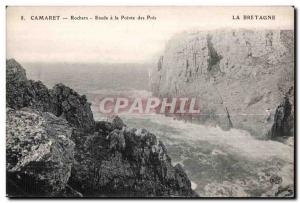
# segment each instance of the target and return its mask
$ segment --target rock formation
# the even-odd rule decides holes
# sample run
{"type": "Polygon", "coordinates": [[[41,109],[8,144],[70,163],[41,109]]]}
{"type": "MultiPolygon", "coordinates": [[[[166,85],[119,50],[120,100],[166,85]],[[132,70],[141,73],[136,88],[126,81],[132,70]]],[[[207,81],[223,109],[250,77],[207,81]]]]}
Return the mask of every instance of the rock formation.
{"type": "Polygon", "coordinates": [[[58,195],[65,187],[71,174],[71,168],[74,161],[74,142],[71,141],[72,129],[68,122],[65,119],[59,118],[48,112],[39,112],[31,109],[15,110],[7,108],[7,119],[6,123],[7,127],[6,143],[7,177],[8,194],[14,196],[43,196],[47,195],[51,196],[58,195]]]}
{"type": "MultiPolygon", "coordinates": [[[[255,136],[264,139],[272,127],[274,122],[278,122],[278,116],[276,117],[276,109],[293,86],[294,80],[294,32],[290,30],[228,30],[203,31],[178,34],[167,43],[163,56],[159,58],[158,66],[152,71],[151,78],[152,89],[155,95],[160,97],[194,97],[198,96],[200,103],[201,115],[183,119],[192,119],[192,121],[210,125],[218,125],[225,129],[230,129],[231,127],[243,129],[250,131],[255,136]]],[[[293,105],[293,96],[288,99],[293,105]]],[[[281,128],[274,127],[273,131],[281,128]]]]}
{"type": "Polygon", "coordinates": [[[294,136],[294,95],[294,91],[293,86],[288,93],[283,99],[283,100],[280,104],[276,109],[274,118],[274,122],[270,131],[269,132],[269,137],[273,139],[277,139],[282,140],[280,139],[294,136]]]}
{"type": "Polygon", "coordinates": [[[7,85],[6,84],[7,92],[7,106],[11,108],[18,109],[25,107],[31,107],[38,110],[50,112],[57,116],[64,116],[67,121],[72,125],[85,131],[90,132],[94,132],[94,125],[95,125],[92,112],[85,96],[81,96],[76,92],[72,89],[62,84],[58,84],[53,87],[53,89],[49,89],[40,81],[33,81],[27,79],[25,69],[18,63],[13,59],[9,59],[11,60],[7,60],[6,79],[7,85]]]}
{"type": "Polygon", "coordinates": [[[130,197],[192,197],[197,196],[191,188],[191,183],[184,171],[179,165],[173,167],[165,146],[151,133],[144,129],[132,129],[126,126],[118,116],[112,122],[100,121],[94,121],[90,106],[85,97],[78,94],[72,89],[61,84],[55,85],[53,89],[49,89],[39,81],[31,81],[27,79],[25,71],[15,60],[11,59],[7,61],[6,71],[7,77],[7,121],[6,125],[7,137],[7,149],[6,153],[7,161],[6,167],[7,173],[7,193],[9,197],[130,197]]]}
{"type": "MultiPolygon", "coordinates": [[[[76,163],[74,165],[69,183],[72,187],[82,192],[84,196],[95,196],[99,195],[118,196],[160,197],[193,196],[195,195],[191,189],[191,184],[182,168],[178,165],[172,166],[171,161],[163,144],[157,141],[156,137],[151,133],[143,129],[132,129],[125,127],[122,130],[110,128],[110,130],[101,131],[93,135],[86,136],[74,134],[73,139],[76,145],[75,152],[76,163]]],[[[106,124],[113,126],[116,120],[111,123],[106,124]]]]}

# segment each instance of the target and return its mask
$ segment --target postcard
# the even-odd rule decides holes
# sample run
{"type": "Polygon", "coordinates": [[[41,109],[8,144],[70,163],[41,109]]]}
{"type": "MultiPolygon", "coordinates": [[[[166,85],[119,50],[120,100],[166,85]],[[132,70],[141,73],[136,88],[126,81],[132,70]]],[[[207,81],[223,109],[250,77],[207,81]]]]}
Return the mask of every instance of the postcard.
{"type": "Polygon", "coordinates": [[[295,198],[295,67],[295,41],[294,30],[295,8],[291,6],[230,7],[186,6],[7,6],[6,11],[6,165],[7,197],[15,198],[183,198],[295,198]]]}

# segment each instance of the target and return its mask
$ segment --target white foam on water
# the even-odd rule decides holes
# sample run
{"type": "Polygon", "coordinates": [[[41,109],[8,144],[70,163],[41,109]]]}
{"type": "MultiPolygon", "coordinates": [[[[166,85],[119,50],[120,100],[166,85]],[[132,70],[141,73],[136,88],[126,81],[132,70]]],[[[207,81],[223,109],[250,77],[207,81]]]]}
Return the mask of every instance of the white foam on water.
{"type": "Polygon", "coordinates": [[[176,120],[171,117],[166,117],[162,115],[154,114],[149,115],[127,115],[126,118],[131,116],[137,119],[150,119],[151,122],[155,123],[176,129],[180,133],[176,134],[170,134],[173,138],[180,139],[184,140],[185,142],[206,141],[212,144],[223,146],[226,146],[226,150],[232,153],[236,153],[243,156],[257,160],[270,160],[270,158],[276,157],[286,161],[293,162],[293,147],[287,145],[276,141],[268,140],[259,140],[252,136],[249,132],[242,130],[236,129],[232,129],[228,131],[224,131],[219,127],[204,126],[204,125],[190,123],[178,120],[176,120]]]}
{"type": "Polygon", "coordinates": [[[192,190],[195,190],[197,188],[197,184],[195,182],[191,181],[191,186],[192,190]]]}
{"type": "MultiPolygon", "coordinates": [[[[177,144],[187,144],[192,147],[201,147],[207,143],[212,144],[211,156],[227,157],[228,154],[240,156],[241,160],[251,163],[253,161],[256,163],[261,163],[267,167],[271,167],[276,166],[276,161],[273,163],[268,162],[273,160],[273,158],[282,160],[287,163],[278,171],[278,175],[283,178],[282,186],[287,186],[293,183],[294,172],[293,167],[294,160],[293,155],[293,145],[284,144],[276,141],[266,140],[259,140],[254,137],[247,131],[236,129],[225,131],[218,127],[206,126],[198,124],[189,123],[184,121],[176,120],[171,117],[166,117],[163,115],[156,114],[146,115],[137,114],[133,115],[124,114],[120,116],[131,127],[144,128],[150,131],[162,139],[173,138],[177,144]]],[[[209,177],[190,177],[192,189],[200,194],[205,196],[207,194],[201,192],[202,182],[208,181],[209,177]],[[197,186],[201,184],[201,188],[197,186]]],[[[189,166],[183,165],[184,159],[182,159],[176,162],[173,162],[173,165],[180,164],[184,167],[186,171],[189,171],[189,166]]],[[[260,169],[253,166],[255,168],[251,168],[250,171],[259,173],[260,169]]],[[[233,179],[232,181],[233,185],[237,179],[233,179]]],[[[217,170],[215,175],[220,175],[217,170]]],[[[168,139],[165,142],[173,142],[168,139]]],[[[251,190],[254,188],[246,188],[251,190]]],[[[217,162],[220,159],[216,159],[217,162]]]]}

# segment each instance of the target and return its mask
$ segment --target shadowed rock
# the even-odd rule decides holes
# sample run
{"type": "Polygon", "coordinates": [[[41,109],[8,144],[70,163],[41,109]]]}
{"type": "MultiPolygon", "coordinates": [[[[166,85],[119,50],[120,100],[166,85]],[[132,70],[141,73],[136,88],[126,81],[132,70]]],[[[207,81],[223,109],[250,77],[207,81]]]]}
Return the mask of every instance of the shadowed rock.
{"type": "Polygon", "coordinates": [[[38,110],[46,112],[50,112],[57,116],[61,116],[65,117],[68,122],[73,126],[88,132],[93,132],[95,124],[92,112],[90,108],[90,105],[87,101],[85,95],[81,96],[76,92],[72,89],[62,84],[58,84],[53,87],[53,89],[48,89],[42,82],[38,81],[32,81],[27,79],[25,71],[23,67],[17,62],[13,59],[9,59],[11,60],[7,60],[6,75],[7,75],[6,80],[7,83],[6,88],[7,92],[6,96],[7,100],[7,106],[11,108],[18,109],[25,107],[31,107],[38,110]]]}
{"type": "Polygon", "coordinates": [[[170,196],[178,196],[182,197],[193,196],[198,196],[191,190],[191,184],[186,174],[180,166],[173,167],[170,158],[167,154],[166,149],[162,142],[158,142],[155,136],[151,133],[144,129],[133,129],[125,127],[123,130],[115,129],[110,132],[91,135],[87,136],[81,135],[73,135],[76,144],[75,153],[75,157],[76,161],[69,183],[72,187],[81,192],[85,196],[92,196],[107,195],[152,197],[161,196],[169,197],[170,196]]]}
{"type": "Polygon", "coordinates": [[[6,134],[6,165],[8,182],[7,189],[8,194],[12,196],[18,196],[23,194],[25,196],[55,196],[65,188],[71,173],[71,169],[74,159],[74,144],[71,140],[72,129],[68,122],[49,113],[42,113],[29,109],[20,110],[16,111],[12,109],[7,109],[6,134]]]}
{"type": "Polygon", "coordinates": [[[274,117],[274,123],[269,133],[269,136],[273,139],[278,139],[291,136],[294,136],[294,116],[292,110],[292,105],[290,101],[289,97],[285,97],[282,103],[277,107],[274,117]]]}

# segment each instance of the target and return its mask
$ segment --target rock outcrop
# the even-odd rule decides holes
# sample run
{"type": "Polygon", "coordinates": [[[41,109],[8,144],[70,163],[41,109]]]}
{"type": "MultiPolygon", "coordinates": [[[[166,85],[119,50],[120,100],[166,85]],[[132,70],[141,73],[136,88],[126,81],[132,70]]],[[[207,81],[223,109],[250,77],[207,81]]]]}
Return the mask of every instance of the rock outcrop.
{"type": "Polygon", "coordinates": [[[95,123],[94,121],[92,112],[85,96],[81,96],[76,92],[72,89],[62,84],[58,84],[53,87],[53,89],[49,89],[40,81],[33,81],[27,79],[25,69],[17,62],[13,59],[9,59],[11,60],[7,60],[6,79],[7,85],[6,84],[7,94],[7,107],[18,109],[25,107],[31,107],[38,110],[50,112],[57,116],[63,116],[71,124],[75,127],[88,132],[93,132],[95,123]]]}
{"type": "Polygon", "coordinates": [[[126,126],[120,117],[115,117],[112,122],[94,121],[90,106],[85,97],[80,95],[70,88],[62,84],[55,85],[53,89],[49,89],[39,81],[37,82],[28,80],[24,69],[14,59],[7,60],[7,121],[6,125],[7,131],[7,193],[9,197],[118,197],[193,197],[198,195],[191,189],[191,183],[184,171],[179,165],[173,167],[165,146],[151,133],[144,129],[132,129],[126,126]]]}
{"type": "Polygon", "coordinates": [[[287,95],[285,96],[283,100],[280,104],[276,109],[274,117],[274,122],[271,129],[269,133],[269,137],[273,139],[283,140],[281,139],[294,136],[294,113],[293,94],[294,90],[292,87],[291,89],[287,95]]]}
{"type": "Polygon", "coordinates": [[[71,141],[72,129],[67,121],[57,117],[50,113],[43,113],[30,109],[15,110],[7,108],[6,133],[6,148],[7,190],[11,196],[22,196],[35,197],[49,195],[54,196],[60,193],[66,186],[71,173],[71,168],[74,161],[74,151],[75,143],[71,141]]]}
{"type": "Polygon", "coordinates": [[[88,132],[94,132],[94,127],[95,123],[94,121],[92,112],[90,108],[90,103],[88,103],[86,98],[85,95],[81,96],[76,92],[72,89],[62,84],[58,84],[53,87],[52,92],[52,97],[54,101],[53,102],[56,109],[56,115],[61,115],[66,118],[67,121],[77,128],[81,129],[88,132]]]}
{"type": "MultiPolygon", "coordinates": [[[[76,142],[75,157],[76,161],[69,183],[72,187],[81,192],[85,196],[120,196],[159,197],[168,197],[197,196],[191,189],[191,184],[187,176],[181,167],[177,165],[173,167],[164,145],[156,139],[154,135],[144,129],[132,129],[125,127],[121,130],[116,128],[99,132],[93,135],[86,136],[74,134],[73,140],[76,142]]],[[[114,126],[114,122],[105,124],[114,126]]]]}
{"type": "MultiPolygon", "coordinates": [[[[200,100],[200,105],[201,115],[183,118],[204,124],[213,125],[218,125],[225,129],[238,128],[250,131],[253,135],[264,139],[273,125],[277,108],[293,85],[294,81],[294,32],[291,30],[227,30],[201,31],[198,32],[178,34],[167,43],[164,54],[159,60],[158,65],[152,72],[151,76],[152,90],[157,97],[198,97],[200,100]]],[[[294,98],[292,96],[289,101],[292,103],[294,98]]]]}

